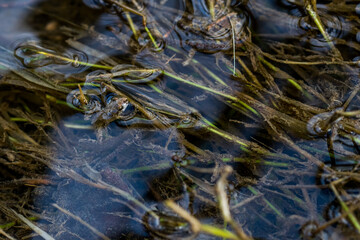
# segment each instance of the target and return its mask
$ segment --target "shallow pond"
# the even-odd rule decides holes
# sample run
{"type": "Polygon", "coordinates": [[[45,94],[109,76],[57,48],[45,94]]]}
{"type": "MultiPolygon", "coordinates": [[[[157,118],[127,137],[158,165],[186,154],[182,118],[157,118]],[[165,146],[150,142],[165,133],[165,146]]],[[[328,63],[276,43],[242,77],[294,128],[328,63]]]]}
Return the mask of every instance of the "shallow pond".
{"type": "Polygon", "coordinates": [[[10,239],[359,239],[360,173],[359,167],[360,141],[359,103],[360,1],[242,0],[123,0],[22,0],[0,1],[0,166],[0,235],[10,239]]]}

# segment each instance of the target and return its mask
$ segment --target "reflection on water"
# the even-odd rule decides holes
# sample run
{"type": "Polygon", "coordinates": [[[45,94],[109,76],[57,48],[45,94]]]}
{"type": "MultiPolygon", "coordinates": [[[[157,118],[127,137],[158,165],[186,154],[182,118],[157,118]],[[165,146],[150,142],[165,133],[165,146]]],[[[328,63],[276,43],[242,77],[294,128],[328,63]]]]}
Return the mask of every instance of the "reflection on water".
{"type": "Polygon", "coordinates": [[[317,1],[315,18],[301,1],[279,0],[219,1],[163,0],[123,1],[101,0],[27,1],[0,2],[1,29],[0,56],[0,211],[5,214],[0,219],[0,229],[19,239],[40,239],[41,231],[34,234],[26,221],[17,222],[13,210],[31,220],[45,232],[56,239],[212,239],[247,235],[255,238],[274,239],[333,239],[357,236],[359,229],[359,137],[358,58],[359,52],[357,6],[354,1],[317,1]],[[177,213],[165,203],[170,198],[196,220],[177,213]],[[225,178],[227,166],[232,166],[233,172],[225,178]]]}
{"type": "Polygon", "coordinates": [[[31,68],[38,68],[43,67],[49,65],[55,65],[57,68],[54,69],[54,71],[62,71],[68,73],[82,72],[82,71],[86,70],[87,57],[84,53],[77,51],[73,49],[68,49],[61,54],[63,55],[57,54],[62,51],[56,51],[39,46],[33,42],[22,42],[22,44],[16,47],[14,51],[15,57],[20,60],[24,67],[31,68]],[[62,70],[61,67],[59,70],[59,65],[71,65],[71,67],[62,70]]]}

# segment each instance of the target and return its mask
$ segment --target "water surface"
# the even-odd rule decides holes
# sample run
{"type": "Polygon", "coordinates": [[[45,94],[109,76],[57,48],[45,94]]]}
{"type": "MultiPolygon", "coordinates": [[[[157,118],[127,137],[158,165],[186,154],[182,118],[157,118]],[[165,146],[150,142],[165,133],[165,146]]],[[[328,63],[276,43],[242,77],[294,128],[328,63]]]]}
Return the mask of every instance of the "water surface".
{"type": "Polygon", "coordinates": [[[164,204],[169,198],[205,225],[227,230],[236,238],[236,229],[224,219],[218,186],[222,184],[232,218],[247,236],[257,239],[357,239],[360,228],[358,221],[359,169],[358,73],[359,37],[358,1],[317,1],[317,13],[325,31],[320,31],[302,1],[279,0],[217,1],[213,7],[206,0],[160,1],[153,0],[135,1],[73,0],[60,1],[21,0],[9,2],[0,0],[0,52],[0,130],[1,134],[0,153],[0,211],[4,213],[0,220],[0,228],[16,239],[41,239],[40,232],[34,233],[25,221],[15,221],[21,213],[54,239],[212,239],[223,238],[204,232],[196,233],[189,223],[164,204]],[[225,178],[226,166],[231,166],[232,172],[225,178]]]}

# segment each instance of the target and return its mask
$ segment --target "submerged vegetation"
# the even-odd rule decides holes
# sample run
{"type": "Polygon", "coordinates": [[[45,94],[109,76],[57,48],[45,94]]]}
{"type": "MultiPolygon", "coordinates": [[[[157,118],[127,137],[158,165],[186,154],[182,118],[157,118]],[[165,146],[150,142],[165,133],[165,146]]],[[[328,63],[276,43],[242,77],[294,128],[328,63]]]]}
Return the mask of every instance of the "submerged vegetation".
{"type": "Polygon", "coordinates": [[[358,239],[360,232],[360,121],[359,75],[360,53],[360,1],[292,0],[66,0],[16,0],[9,3],[0,3],[1,26],[4,31],[0,37],[0,213],[0,235],[7,239],[258,239],[358,239]]]}

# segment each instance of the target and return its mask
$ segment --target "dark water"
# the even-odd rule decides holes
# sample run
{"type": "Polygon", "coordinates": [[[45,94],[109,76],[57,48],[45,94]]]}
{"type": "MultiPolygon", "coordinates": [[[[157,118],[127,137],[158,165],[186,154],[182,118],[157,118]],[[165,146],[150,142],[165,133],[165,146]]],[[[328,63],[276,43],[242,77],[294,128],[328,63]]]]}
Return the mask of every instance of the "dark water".
{"type": "Polygon", "coordinates": [[[15,220],[9,208],[27,217],[36,217],[35,224],[55,239],[222,239],[211,234],[195,233],[189,224],[163,203],[170,198],[201,222],[222,229],[234,230],[223,218],[216,189],[227,165],[234,169],[227,179],[225,190],[232,217],[248,236],[258,239],[357,239],[359,235],[359,145],[358,97],[359,23],[359,1],[318,1],[317,10],[324,27],[325,34],[320,31],[300,1],[280,0],[216,1],[213,17],[206,0],[192,1],[125,1],[121,3],[135,10],[130,13],[115,1],[97,0],[68,0],[60,1],[21,0],[15,1],[0,1],[0,105],[1,160],[0,211],[5,214],[0,219],[0,227],[17,239],[42,239],[17,222],[11,228],[5,224],[15,220]],[[143,18],[138,11],[146,16],[146,28],[143,18]]]}

